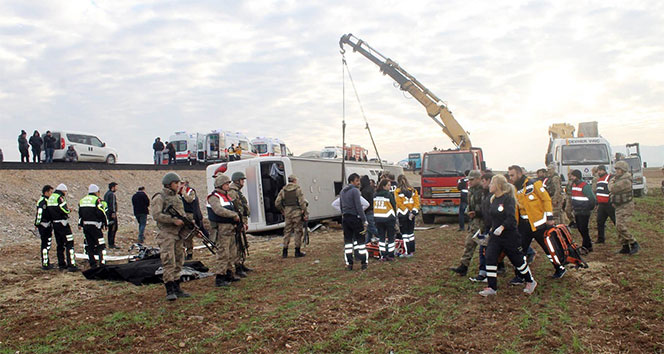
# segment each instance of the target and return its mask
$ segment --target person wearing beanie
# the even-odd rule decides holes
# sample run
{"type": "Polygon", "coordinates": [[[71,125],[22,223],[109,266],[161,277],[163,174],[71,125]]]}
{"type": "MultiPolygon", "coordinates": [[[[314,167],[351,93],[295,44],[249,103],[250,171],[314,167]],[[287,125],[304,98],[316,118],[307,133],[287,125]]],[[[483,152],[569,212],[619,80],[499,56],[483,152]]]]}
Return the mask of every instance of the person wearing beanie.
{"type": "Polygon", "coordinates": [[[105,266],[105,258],[106,252],[105,247],[104,236],[102,231],[108,224],[106,215],[102,201],[100,197],[100,190],[97,185],[91,184],[88,189],[88,194],[79,201],[79,220],[78,227],[83,230],[85,238],[85,247],[89,260],[89,264],[91,268],[97,268],[97,263],[95,257],[99,258],[99,263],[105,266]]]}
{"type": "Polygon", "coordinates": [[[18,147],[21,157],[21,162],[29,163],[30,162],[29,155],[29,144],[27,138],[27,133],[25,130],[21,130],[21,134],[18,137],[18,147]]]}
{"type": "Polygon", "coordinates": [[[593,248],[589,232],[589,221],[591,213],[595,206],[596,200],[591,185],[583,181],[581,171],[577,169],[572,171],[571,176],[572,187],[571,200],[577,228],[582,236],[583,240],[583,247],[588,252],[592,252],[593,248]]]}
{"type": "Polygon", "coordinates": [[[71,212],[68,207],[66,197],[68,189],[66,185],[61,183],[56,188],[47,201],[47,210],[52,221],[54,234],[57,244],[57,251],[58,265],[60,270],[68,269],[71,273],[78,271],[75,260],[74,247],[74,239],[68,219],[71,212]]]}

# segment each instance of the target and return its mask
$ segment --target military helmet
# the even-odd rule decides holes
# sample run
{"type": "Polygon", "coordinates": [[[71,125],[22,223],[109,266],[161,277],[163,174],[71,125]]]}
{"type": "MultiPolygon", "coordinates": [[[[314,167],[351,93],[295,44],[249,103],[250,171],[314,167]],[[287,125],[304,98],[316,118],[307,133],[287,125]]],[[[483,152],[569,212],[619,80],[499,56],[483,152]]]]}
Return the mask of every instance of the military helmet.
{"type": "Polygon", "coordinates": [[[214,181],[214,187],[217,188],[221,188],[223,185],[231,182],[231,180],[227,175],[221,174],[217,176],[214,181]]]}
{"type": "Polygon", "coordinates": [[[244,173],[242,172],[235,172],[234,174],[233,172],[231,179],[233,182],[238,181],[242,179],[246,179],[246,177],[244,173]]]}
{"type": "Polygon", "coordinates": [[[180,176],[177,174],[173,172],[169,172],[163,177],[162,182],[163,185],[167,186],[174,182],[180,182],[181,180],[180,176]]]}
{"type": "Polygon", "coordinates": [[[615,167],[616,169],[620,169],[624,171],[624,172],[628,172],[630,170],[628,165],[627,162],[621,160],[615,163],[615,167]]]}
{"type": "Polygon", "coordinates": [[[479,179],[481,176],[481,174],[479,170],[473,170],[469,172],[468,177],[469,181],[471,179],[479,179]]]}

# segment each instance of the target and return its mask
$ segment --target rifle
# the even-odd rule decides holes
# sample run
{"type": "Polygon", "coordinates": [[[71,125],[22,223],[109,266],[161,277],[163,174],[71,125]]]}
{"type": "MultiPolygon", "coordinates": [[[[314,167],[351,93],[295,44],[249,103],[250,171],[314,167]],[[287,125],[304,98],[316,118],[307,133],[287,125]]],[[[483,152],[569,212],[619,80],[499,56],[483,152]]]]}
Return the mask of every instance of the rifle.
{"type": "Polygon", "coordinates": [[[203,243],[206,247],[212,254],[216,254],[215,249],[218,250],[218,248],[215,243],[206,236],[196,224],[191,221],[185,216],[181,215],[171,204],[166,208],[165,212],[171,216],[177,218],[183,222],[185,227],[193,230],[184,238],[189,238],[195,232],[203,241],[203,243]]]}
{"type": "Polygon", "coordinates": [[[309,232],[308,221],[306,220],[305,219],[303,214],[303,228],[304,232],[303,236],[304,240],[303,240],[305,245],[309,245],[310,238],[309,237],[309,232]]]}
{"type": "Polygon", "coordinates": [[[242,213],[237,212],[240,221],[236,224],[235,231],[235,239],[237,247],[237,253],[240,258],[244,261],[249,253],[248,251],[249,245],[246,236],[245,226],[243,221],[243,217],[242,213]]]}

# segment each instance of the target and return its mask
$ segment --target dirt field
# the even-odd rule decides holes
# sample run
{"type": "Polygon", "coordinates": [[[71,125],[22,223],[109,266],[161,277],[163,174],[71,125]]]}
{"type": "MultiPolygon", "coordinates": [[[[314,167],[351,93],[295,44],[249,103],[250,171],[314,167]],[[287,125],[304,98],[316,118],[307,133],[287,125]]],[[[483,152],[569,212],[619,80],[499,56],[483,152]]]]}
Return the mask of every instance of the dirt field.
{"type": "MultiPolygon", "coordinates": [[[[126,283],[85,280],[80,273],[44,272],[39,267],[39,240],[29,231],[35,200],[42,183],[57,184],[56,174],[33,177],[28,172],[0,171],[4,182],[1,186],[0,255],[0,352],[78,353],[87,352],[186,352],[333,352],[500,352],[504,353],[529,352],[621,352],[644,353],[664,352],[664,200],[658,188],[652,188],[649,196],[637,199],[631,226],[643,249],[636,257],[613,254],[617,248],[614,226],[607,226],[607,244],[595,246],[595,252],[587,257],[590,269],[569,271],[563,279],[551,280],[552,269],[539,248],[533,272],[540,284],[534,295],[525,296],[519,287],[508,286],[509,275],[499,278],[499,296],[485,300],[476,294],[483,287],[453,274],[446,268],[457,265],[463,249],[463,234],[453,226],[417,232],[417,256],[387,264],[372,262],[367,272],[343,270],[341,231],[333,229],[312,234],[305,259],[280,259],[280,238],[252,237],[248,265],[256,270],[249,277],[226,290],[214,289],[212,277],[182,284],[194,297],[169,303],[164,300],[164,287],[157,285],[139,287],[126,283]]],[[[129,200],[136,187],[144,184],[151,195],[160,183],[154,172],[72,172],[68,177],[74,201],[81,197],[90,181],[103,187],[113,179],[121,183],[119,245],[127,248],[136,236],[129,200]]],[[[202,171],[185,173],[202,192],[202,171]]],[[[212,257],[203,250],[198,250],[195,257],[210,265],[212,257]]],[[[148,226],[147,243],[153,242],[154,224],[148,226]]],[[[77,252],[81,251],[82,235],[75,230],[77,252]]],[[[476,256],[470,269],[477,268],[476,256]]]]}

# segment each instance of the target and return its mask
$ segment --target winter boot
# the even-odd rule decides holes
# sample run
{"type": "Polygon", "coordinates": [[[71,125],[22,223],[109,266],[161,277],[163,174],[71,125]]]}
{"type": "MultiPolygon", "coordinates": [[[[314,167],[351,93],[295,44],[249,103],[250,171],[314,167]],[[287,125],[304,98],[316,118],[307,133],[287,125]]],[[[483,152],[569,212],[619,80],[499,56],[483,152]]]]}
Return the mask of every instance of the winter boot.
{"type": "Polygon", "coordinates": [[[166,300],[170,301],[174,301],[177,300],[177,295],[175,294],[174,287],[174,283],[172,282],[167,282],[166,281],[165,286],[167,293],[166,300]]]}
{"type": "Polygon", "coordinates": [[[226,279],[225,275],[216,275],[215,282],[215,286],[218,287],[228,287],[230,284],[226,279]]]}
{"type": "Polygon", "coordinates": [[[306,253],[301,252],[299,247],[297,248],[295,248],[295,258],[300,258],[306,256],[306,253]]]}
{"type": "Polygon", "coordinates": [[[465,276],[467,273],[468,267],[462,264],[456,268],[450,268],[450,270],[456,273],[460,276],[465,276]]]}
{"type": "Polygon", "coordinates": [[[283,248],[282,254],[282,258],[287,258],[288,256],[288,248],[283,248]]]}
{"type": "Polygon", "coordinates": [[[619,254],[630,254],[630,249],[629,245],[623,245],[621,249],[615,253],[619,254]]]}
{"type": "Polygon", "coordinates": [[[234,276],[232,271],[231,270],[227,270],[226,275],[226,280],[230,282],[234,282],[242,280],[238,277],[234,276]]]}
{"type": "Polygon", "coordinates": [[[635,242],[630,245],[630,250],[629,254],[632,255],[637,254],[640,249],[640,247],[638,243],[639,242],[635,242]]]}
{"type": "Polygon", "coordinates": [[[191,295],[183,291],[180,287],[181,280],[178,280],[173,283],[174,285],[173,289],[175,294],[178,298],[187,298],[191,296],[191,295]]]}
{"type": "Polygon", "coordinates": [[[254,270],[252,269],[247,267],[246,265],[242,264],[240,265],[243,271],[247,273],[251,272],[254,270]]]}
{"type": "Polygon", "coordinates": [[[366,263],[362,263],[361,266],[361,270],[367,270],[368,266],[368,264],[366,263]]]}

